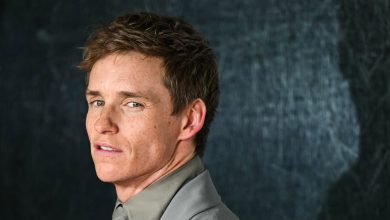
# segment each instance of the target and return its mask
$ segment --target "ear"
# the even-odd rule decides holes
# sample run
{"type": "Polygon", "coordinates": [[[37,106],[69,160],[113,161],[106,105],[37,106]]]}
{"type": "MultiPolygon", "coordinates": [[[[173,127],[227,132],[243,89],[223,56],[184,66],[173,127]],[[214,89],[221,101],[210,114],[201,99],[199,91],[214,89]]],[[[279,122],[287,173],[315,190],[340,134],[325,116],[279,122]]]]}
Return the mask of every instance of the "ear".
{"type": "Polygon", "coordinates": [[[206,106],[203,100],[199,99],[194,100],[185,110],[184,115],[181,126],[181,133],[179,137],[180,140],[187,140],[193,138],[202,128],[204,124],[206,113],[206,106]]]}

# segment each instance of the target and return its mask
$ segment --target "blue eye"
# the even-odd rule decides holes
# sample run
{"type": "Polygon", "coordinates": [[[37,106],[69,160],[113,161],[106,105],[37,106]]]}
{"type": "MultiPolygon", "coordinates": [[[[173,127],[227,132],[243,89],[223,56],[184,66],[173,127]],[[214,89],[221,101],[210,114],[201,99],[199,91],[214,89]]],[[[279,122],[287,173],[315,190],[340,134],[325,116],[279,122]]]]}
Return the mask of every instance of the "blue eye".
{"type": "Polygon", "coordinates": [[[131,107],[132,108],[139,108],[144,106],[140,103],[136,102],[129,102],[128,104],[127,102],[127,106],[131,107]]]}
{"type": "Polygon", "coordinates": [[[99,100],[95,100],[95,101],[90,102],[90,106],[91,105],[94,107],[100,107],[104,106],[104,101],[99,100]]]}

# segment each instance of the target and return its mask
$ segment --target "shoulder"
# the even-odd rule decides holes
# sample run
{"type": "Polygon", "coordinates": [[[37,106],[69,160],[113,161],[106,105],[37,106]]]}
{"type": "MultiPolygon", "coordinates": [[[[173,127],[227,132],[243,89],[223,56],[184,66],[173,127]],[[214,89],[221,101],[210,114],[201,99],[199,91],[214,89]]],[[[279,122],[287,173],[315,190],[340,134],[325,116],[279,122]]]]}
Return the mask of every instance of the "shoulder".
{"type": "Polygon", "coordinates": [[[238,219],[223,203],[212,181],[208,171],[206,170],[180,188],[169,204],[161,219],[164,220],[185,220],[189,219],[198,220],[204,220],[208,219],[219,220],[217,219],[231,220],[238,219]]]}
{"type": "Polygon", "coordinates": [[[190,220],[238,220],[238,217],[233,213],[222,203],[216,206],[199,213],[192,217],[190,220]]]}

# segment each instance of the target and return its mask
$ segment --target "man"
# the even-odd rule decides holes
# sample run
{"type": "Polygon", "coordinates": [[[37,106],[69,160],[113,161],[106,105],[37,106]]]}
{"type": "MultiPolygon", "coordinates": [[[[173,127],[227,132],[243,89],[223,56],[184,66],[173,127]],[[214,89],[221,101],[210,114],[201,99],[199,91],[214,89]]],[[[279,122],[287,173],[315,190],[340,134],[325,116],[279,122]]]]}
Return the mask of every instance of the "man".
{"type": "Polygon", "coordinates": [[[84,49],[84,57],[79,67],[87,72],[87,81],[86,98],[89,105],[86,121],[86,126],[91,146],[91,152],[97,174],[100,180],[114,184],[118,198],[113,215],[113,219],[145,220],[152,219],[178,220],[195,219],[219,219],[228,220],[237,218],[221,201],[208,173],[204,168],[200,158],[203,154],[210,125],[217,107],[219,92],[217,67],[214,55],[208,44],[192,26],[177,18],[167,17],[145,12],[125,15],[117,18],[110,24],[102,27],[90,36],[84,49]]]}

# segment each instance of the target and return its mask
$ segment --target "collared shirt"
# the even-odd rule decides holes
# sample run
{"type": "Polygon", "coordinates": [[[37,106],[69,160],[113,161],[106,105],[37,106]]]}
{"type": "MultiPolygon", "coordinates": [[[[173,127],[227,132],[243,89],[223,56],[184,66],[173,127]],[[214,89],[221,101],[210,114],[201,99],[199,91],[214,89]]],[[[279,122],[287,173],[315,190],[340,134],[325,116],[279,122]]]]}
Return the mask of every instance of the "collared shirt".
{"type": "Polygon", "coordinates": [[[160,219],[166,208],[171,200],[175,194],[184,184],[192,179],[204,171],[204,167],[201,159],[197,156],[196,156],[181,167],[174,171],[169,175],[162,178],[149,186],[124,203],[121,203],[118,199],[116,203],[114,213],[118,206],[122,205],[125,210],[129,220],[155,220],[160,219]]]}

